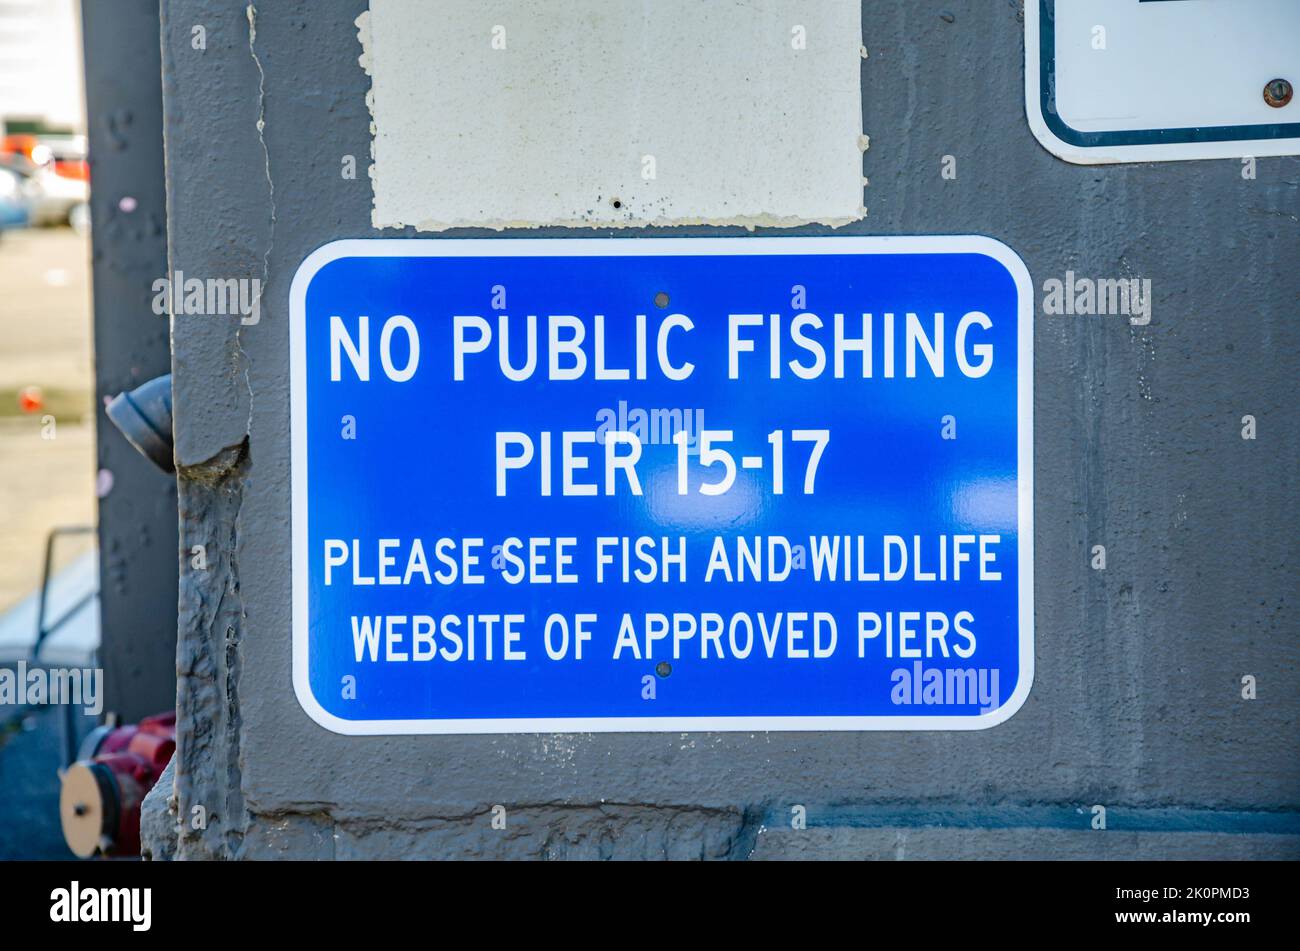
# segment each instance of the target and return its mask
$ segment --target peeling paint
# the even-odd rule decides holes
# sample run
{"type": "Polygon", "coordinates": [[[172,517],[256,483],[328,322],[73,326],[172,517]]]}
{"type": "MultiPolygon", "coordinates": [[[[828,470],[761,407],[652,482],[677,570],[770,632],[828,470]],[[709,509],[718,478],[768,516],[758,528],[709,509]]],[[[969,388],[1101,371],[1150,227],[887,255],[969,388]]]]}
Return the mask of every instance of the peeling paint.
{"type": "MultiPolygon", "coordinates": [[[[178,470],[182,552],[200,544],[206,551],[207,568],[181,572],[179,599],[177,658],[177,745],[174,793],[179,817],[202,816],[202,828],[195,828],[193,822],[181,822],[176,850],[179,858],[234,858],[238,853],[250,818],[244,807],[241,767],[242,725],[239,691],[242,662],[240,645],[245,619],[238,562],[238,534],[248,466],[247,444],[226,448],[210,460],[178,470]]],[[[166,845],[158,844],[155,851],[166,852],[166,845]]]]}

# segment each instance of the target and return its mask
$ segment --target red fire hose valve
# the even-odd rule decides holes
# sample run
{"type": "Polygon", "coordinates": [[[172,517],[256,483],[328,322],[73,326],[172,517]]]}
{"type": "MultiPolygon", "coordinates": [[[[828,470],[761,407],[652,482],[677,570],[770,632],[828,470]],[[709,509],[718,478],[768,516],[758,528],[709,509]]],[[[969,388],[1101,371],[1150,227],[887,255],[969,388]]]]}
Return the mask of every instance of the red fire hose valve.
{"type": "Polygon", "coordinates": [[[175,712],[144,718],[138,725],[97,727],[83,742],[76,761],[63,772],[60,799],[60,811],[64,836],[73,853],[84,858],[98,853],[108,855],[138,855],[140,849],[139,832],[141,803],[169,762],[175,749],[175,712]]]}

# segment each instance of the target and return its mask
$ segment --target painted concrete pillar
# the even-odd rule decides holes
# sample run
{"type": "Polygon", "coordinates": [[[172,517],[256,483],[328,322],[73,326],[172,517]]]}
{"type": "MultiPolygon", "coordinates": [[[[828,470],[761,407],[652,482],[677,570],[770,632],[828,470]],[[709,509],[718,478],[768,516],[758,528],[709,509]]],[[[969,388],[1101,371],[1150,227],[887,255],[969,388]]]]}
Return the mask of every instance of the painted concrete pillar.
{"type": "Polygon", "coordinates": [[[1236,160],[1083,166],[1064,163],[1039,145],[1025,117],[1023,5],[956,0],[944,8],[900,2],[797,4],[572,3],[560,11],[524,3],[264,3],[162,0],[169,268],[186,279],[243,281],[257,304],[224,316],[172,310],[181,552],[204,551],[203,567],[182,566],[175,802],[183,857],[779,857],[1296,856],[1300,771],[1292,746],[1300,683],[1289,608],[1294,596],[1295,428],[1297,158],[1260,158],[1249,180],[1236,160]],[[390,736],[340,736],[314,723],[295,700],[291,672],[289,292],[298,265],[319,246],[343,237],[990,235],[1016,251],[1034,280],[1036,680],[1025,706],[988,731],[390,736]],[[1058,314],[1045,300],[1065,280],[1150,279],[1147,316],[1058,314]]]}

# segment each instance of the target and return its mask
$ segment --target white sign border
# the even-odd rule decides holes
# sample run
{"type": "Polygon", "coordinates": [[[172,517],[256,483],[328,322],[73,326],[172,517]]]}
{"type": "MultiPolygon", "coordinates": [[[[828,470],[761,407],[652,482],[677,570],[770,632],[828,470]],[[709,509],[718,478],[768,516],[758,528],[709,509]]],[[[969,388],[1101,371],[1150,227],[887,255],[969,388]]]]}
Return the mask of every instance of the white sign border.
{"type": "Polygon", "coordinates": [[[1025,44],[1025,108],[1029,126],[1038,142],[1053,155],[1072,164],[1089,165],[1254,157],[1268,157],[1300,154],[1300,137],[1261,139],[1237,139],[1224,141],[1119,145],[1083,146],[1062,140],[1049,126],[1042,109],[1041,80],[1040,0],[1024,0],[1025,44]]]}
{"type": "Polygon", "coordinates": [[[1017,712],[1028,697],[1034,678],[1033,361],[1033,285],[1022,259],[1006,245],[986,236],[837,237],[365,239],[336,240],[319,248],[302,261],[290,289],[290,352],[292,665],[294,692],[304,711],[320,726],[342,735],[479,734],[637,732],[980,730],[1000,724],[1017,712]],[[315,274],[331,261],[350,257],[617,256],[726,254],[981,254],[1002,264],[1015,281],[1018,300],[1017,456],[1019,588],[1019,677],[1009,700],[998,709],[976,716],[829,716],[645,717],[347,720],[324,710],[311,691],[308,662],[308,570],[305,318],[307,291],[315,274]]]}

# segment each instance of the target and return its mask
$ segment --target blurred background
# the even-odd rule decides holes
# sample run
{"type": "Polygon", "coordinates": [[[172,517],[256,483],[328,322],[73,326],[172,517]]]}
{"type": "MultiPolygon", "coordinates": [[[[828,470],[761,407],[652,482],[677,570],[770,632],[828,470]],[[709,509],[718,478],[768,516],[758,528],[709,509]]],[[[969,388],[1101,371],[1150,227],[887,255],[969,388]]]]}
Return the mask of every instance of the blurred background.
{"type": "MultiPolygon", "coordinates": [[[[56,528],[81,529],[95,525],[95,453],[90,272],[89,176],[79,6],[72,0],[8,0],[0,5],[0,664],[11,665],[31,655],[38,632],[38,612],[49,534],[56,528]]],[[[0,858],[66,856],[53,799],[57,796],[63,722],[59,710],[0,703],[0,789],[5,789],[6,806],[0,810],[0,858]]],[[[46,608],[51,619],[97,589],[93,534],[78,531],[55,537],[50,574],[66,591],[46,608]]],[[[85,610],[77,632],[64,628],[65,663],[89,665],[99,636],[93,610],[85,610]],[[78,634],[75,645],[66,642],[68,633],[78,634]]]]}
{"type": "MultiPolygon", "coordinates": [[[[174,477],[136,451],[106,415],[112,399],[170,371],[168,320],[151,309],[152,283],[167,273],[158,2],[154,0],[0,0],[0,858],[72,858],[66,839],[68,798],[60,786],[69,766],[126,741],[142,716],[170,713],[175,697],[176,510],[174,477]],[[98,670],[103,709],[94,717],[81,705],[30,702],[12,688],[24,671],[98,670]]],[[[92,846],[100,839],[117,804],[74,800],[92,846]]],[[[170,405],[162,432],[170,455],[170,405]]],[[[105,785],[83,770],[92,787],[105,785]]],[[[171,393],[166,381],[152,392],[171,393]]]]}
{"type": "MultiPolygon", "coordinates": [[[[89,190],[79,12],[73,0],[11,0],[0,7],[0,245],[0,501],[0,613],[29,595],[39,580],[45,534],[56,523],[94,524],[94,439],[90,416],[93,382],[90,297],[89,190]]],[[[68,547],[84,548],[90,539],[80,539],[68,547]]]]}

